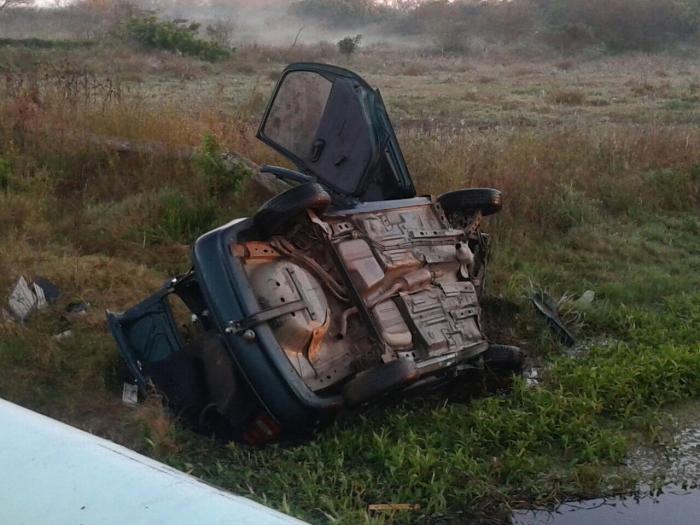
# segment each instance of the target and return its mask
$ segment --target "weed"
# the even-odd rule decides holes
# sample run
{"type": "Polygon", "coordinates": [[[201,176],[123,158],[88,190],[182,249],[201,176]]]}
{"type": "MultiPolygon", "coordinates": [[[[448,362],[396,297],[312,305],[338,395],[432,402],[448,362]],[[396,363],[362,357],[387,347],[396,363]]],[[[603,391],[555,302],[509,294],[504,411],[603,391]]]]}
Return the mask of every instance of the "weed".
{"type": "Polygon", "coordinates": [[[671,100],[667,102],[663,105],[663,108],[670,111],[686,111],[691,110],[694,106],[694,102],[690,100],[686,100],[674,99],[676,100],[671,100]]]}
{"type": "Polygon", "coordinates": [[[167,192],[161,198],[157,215],[156,225],[150,235],[155,242],[171,241],[185,243],[191,242],[211,228],[217,215],[216,203],[210,202],[198,203],[186,198],[183,194],[174,192],[167,192]]]}
{"type": "Polygon", "coordinates": [[[12,174],[13,168],[12,164],[10,160],[2,157],[0,157],[0,190],[5,191],[9,190],[12,174]]]}
{"type": "Polygon", "coordinates": [[[668,169],[660,169],[645,173],[643,179],[654,193],[655,199],[649,204],[657,209],[680,211],[696,209],[697,204],[700,203],[700,189],[698,186],[698,177],[694,176],[692,171],[668,169]]]}
{"type": "Polygon", "coordinates": [[[548,221],[554,229],[565,232],[572,228],[582,226],[586,224],[594,224],[600,220],[600,210],[595,201],[587,196],[581,191],[577,189],[570,183],[559,183],[553,193],[552,199],[539,201],[545,209],[540,213],[549,216],[548,221]]]}
{"type": "Polygon", "coordinates": [[[545,387],[530,389],[521,381],[516,381],[507,397],[474,400],[469,406],[425,403],[371,413],[358,423],[340,424],[308,446],[291,448],[273,447],[263,451],[250,451],[231,445],[226,456],[217,453],[224,468],[215,473],[207,469],[207,453],[187,456],[198,473],[259,498],[262,493],[280,502],[285,487],[298,487],[294,503],[304,517],[318,520],[325,514],[350,520],[351,512],[374,501],[420,503],[426,515],[444,514],[457,515],[475,507],[486,508],[506,498],[540,500],[547,497],[543,489],[548,482],[539,473],[561,463],[570,467],[557,481],[560,491],[595,491],[603,477],[599,462],[617,463],[623,460],[627,444],[619,429],[650,408],[693,396],[699,386],[700,356],[688,347],[663,346],[654,348],[633,344],[596,347],[584,358],[557,358],[546,374],[545,387]],[[268,478],[271,471],[276,472],[275,481],[268,478]]]}
{"type": "Polygon", "coordinates": [[[234,194],[238,191],[251,175],[250,170],[241,163],[227,163],[222,153],[220,144],[214,136],[207,133],[204,137],[202,147],[196,158],[196,162],[208,186],[210,195],[215,198],[228,196],[234,194]]]}
{"type": "Polygon", "coordinates": [[[548,100],[552,103],[566,105],[582,105],[585,101],[585,95],[579,91],[569,90],[565,90],[555,90],[548,94],[548,100]]]}
{"type": "Polygon", "coordinates": [[[567,60],[563,60],[556,64],[557,68],[563,71],[570,71],[576,68],[577,65],[575,61],[570,59],[565,59],[567,60]]]}
{"type": "Polygon", "coordinates": [[[345,37],[337,42],[337,46],[340,53],[346,56],[349,56],[355,52],[359,48],[362,37],[363,36],[359,34],[354,37],[345,37]]]}

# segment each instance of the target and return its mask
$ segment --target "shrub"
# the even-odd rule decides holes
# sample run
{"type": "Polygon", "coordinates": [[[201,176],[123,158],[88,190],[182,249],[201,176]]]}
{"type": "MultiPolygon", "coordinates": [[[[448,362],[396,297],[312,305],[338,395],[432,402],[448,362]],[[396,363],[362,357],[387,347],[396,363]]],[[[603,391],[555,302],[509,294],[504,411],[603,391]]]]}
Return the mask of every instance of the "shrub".
{"type": "Polygon", "coordinates": [[[125,34],[128,39],[148,49],[155,49],[178,52],[184,54],[198,57],[205,60],[214,61],[230,57],[231,50],[214,41],[209,41],[198,38],[199,24],[189,23],[185,20],[160,20],[154,15],[141,16],[131,16],[127,21],[125,27],[125,34]]]}
{"type": "Polygon", "coordinates": [[[363,36],[359,34],[354,37],[347,36],[340,40],[337,44],[339,51],[344,55],[348,56],[352,54],[356,51],[360,44],[362,37],[363,36]]]}
{"type": "Polygon", "coordinates": [[[571,182],[563,182],[556,185],[550,199],[541,201],[541,213],[549,218],[548,223],[558,231],[565,232],[573,228],[583,226],[589,223],[597,223],[600,219],[599,202],[586,196],[583,192],[575,188],[571,182]]]}
{"type": "Polygon", "coordinates": [[[208,187],[210,196],[215,197],[228,196],[236,193],[241,187],[244,182],[250,177],[251,173],[242,163],[235,163],[227,162],[224,156],[220,145],[215,137],[208,133],[204,138],[202,147],[196,158],[196,162],[202,175],[205,179],[208,187]]]}

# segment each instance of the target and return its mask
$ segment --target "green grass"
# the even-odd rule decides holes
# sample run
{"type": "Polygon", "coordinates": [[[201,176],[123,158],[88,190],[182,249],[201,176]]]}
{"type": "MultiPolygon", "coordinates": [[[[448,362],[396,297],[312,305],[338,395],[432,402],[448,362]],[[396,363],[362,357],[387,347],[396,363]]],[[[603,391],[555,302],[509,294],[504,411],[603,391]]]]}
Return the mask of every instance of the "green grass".
{"type": "Polygon", "coordinates": [[[427,518],[507,514],[508,507],[526,502],[551,503],[565,498],[628,490],[642,474],[618,469],[629,449],[631,434],[640,432],[652,441],[660,424],[656,409],[680,401],[697,397],[700,387],[700,273],[689,271],[678,274],[675,270],[696,268],[700,261],[700,235],[694,215],[679,215],[608,227],[590,227],[571,233],[560,243],[537,240],[510,248],[509,259],[497,258],[496,275],[511,274],[510,282],[493,277],[496,292],[520,304],[521,313],[510,321],[520,324],[519,336],[530,332],[530,349],[541,366],[541,383],[533,388],[518,378],[507,393],[467,400],[456,392],[452,403],[436,397],[381,407],[339,423],[304,446],[271,446],[259,450],[233,445],[222,447],[186,436],[181,453],[166,456],[167,461],[215,483],[316,522],[334,519],[343,524],[379,520],[365,511],[370,503],[418,503],[423,510],[391,517],[399,521],[420,521],[427,518]],[[556,290],[580,293],[592,286],[599,295],[585,315],[585,324],[578,336],[593,341],[573,358],[556,349],[548,358],[535,343],[543,328],[522,297],[532,277],[556,290]],[[570,236],[592,247],[576,264],[558,263],[571,257],[570,236]],[[596,244],[614,243],[621,237],[628,239],[618,249],[616,259],[595,250],[596,244]],[[658,228],[668,231],[662,239],[653,239],[658,228]],[[656,257],[640,257],[651,249],[659,252],[656,257]],[[513,256],[525,257],[515,270],[513,256]],[[606,264],[611,270],[599,272],[606,264]]]}

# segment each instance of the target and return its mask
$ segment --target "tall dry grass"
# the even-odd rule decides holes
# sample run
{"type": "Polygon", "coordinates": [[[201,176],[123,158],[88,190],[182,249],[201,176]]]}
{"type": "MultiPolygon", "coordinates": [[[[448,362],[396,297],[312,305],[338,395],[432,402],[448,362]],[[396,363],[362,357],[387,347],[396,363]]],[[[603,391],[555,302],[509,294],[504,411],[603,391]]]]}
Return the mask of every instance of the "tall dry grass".
{"type": "Polygon", "coordinates": [[[222,149],[260,160],[264,157],[264,148],[254,137],[254,126],[245,107],[232,116],[221,111],[224,102],[215,94],[203,96],[184,105],[181,101],[154,98],[146,91],[124,87],[119,81],[97,76],[81,70],[59,70],[28,74],[6,73],[0,89],[0,155],[12,157],[16,178],[29,177],[39,163],[49,172],[58,197],[83,197],[89,200],[120,200],[142,191],[156,191],[160,188],[182,185],[185,190],[187,181],[193,177],[191,153],[201,146],[203,138],[208,134],[215,136],[222,149]],[[129,143],[137,145],[133,152],[127,152],[129,143]]]}
{"type": "Polygon", "coordinates": [[[600,126],[594,129],[573,128],[552,130],[475,133],[454,132],[427,137],[414,133],[403,133],[401,137],[407,159],[419,187],[425,193],[439,193],[459,187],[494,187],[503,190],[505,205],[502,218],[516,226],[544,230],[560,230],[597,218],[649,212],[678,211],[700,209],[700,130],[692,127],[630,126],[600,126]]]}
{"type": "MultiPolygon", "coordinates": [[[[260,105],[257,100],[232,115],[222,110],[223,102],[217,92],[202,95],[185,105],[172,99],[159,99],[113,80],[78,70],[57,69],[39,74],[6,74],[0,90],[0,137],[3,157],[12,158],[14,178],[31,180],[39,173],[48,178],[55,198],[77,199],[83,205],[105,201],[118,202],[170,188],[187,195],[202,195],[195,184],[195,165],[177,152],[199,148],[205,135],[213,135],[224,150],[234,151],[262,163],[274,156],[253,137],[260,105]],[[99,142],[104,138],[159,144],[159,155],[115,153],[113,144],[99,142]]],[[[573,126],[532,130],[517,129],[476,132],[459,131],[399,130],[409,167],[422,193],[438,193],[459,187],[490,186],[503,190],[506,200],[504,220],[540,228],[567,227],[600,214],[626,214],[647,210],[679,211],[699,207],[700,133],[695,127],[646,125],[634,126],[601,124],[592,129],[573,126]]]]}

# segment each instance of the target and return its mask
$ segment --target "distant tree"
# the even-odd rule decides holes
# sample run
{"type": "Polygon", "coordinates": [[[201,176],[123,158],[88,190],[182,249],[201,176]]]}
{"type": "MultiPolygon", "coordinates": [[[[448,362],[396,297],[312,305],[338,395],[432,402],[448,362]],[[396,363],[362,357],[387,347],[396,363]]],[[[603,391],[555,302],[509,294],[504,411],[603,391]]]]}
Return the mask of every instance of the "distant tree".
{"type": "Polygon", "coordinates": [[[354,37],[348,36],[340,40],[337,44],[339,50],[343,55],[349,56],[354,53],[359,46],[362,38],[362,35],[359,34],[354,37]]]}
{"type": "Polygon", "coordinates": [[[300,0],[289,5],[292,13],[301,18],[314,18],[336,27],[355,27],[369,23],[376,22],[391,14],[394,10],[387,5],[373,0],[300,0]]]}
{"type": "Polygon", "coordinates": [[[652,0],[536,0],[541,7],[551,40],[563,48],[576,48],[580,44],[599,42],[604,44],[611,51],[643,50],[648,51],[656,50],[669,43],[691,38],[698,33],[700,26],[700,12],[698,0],[668,0],[664,1],[652,0]]]}

